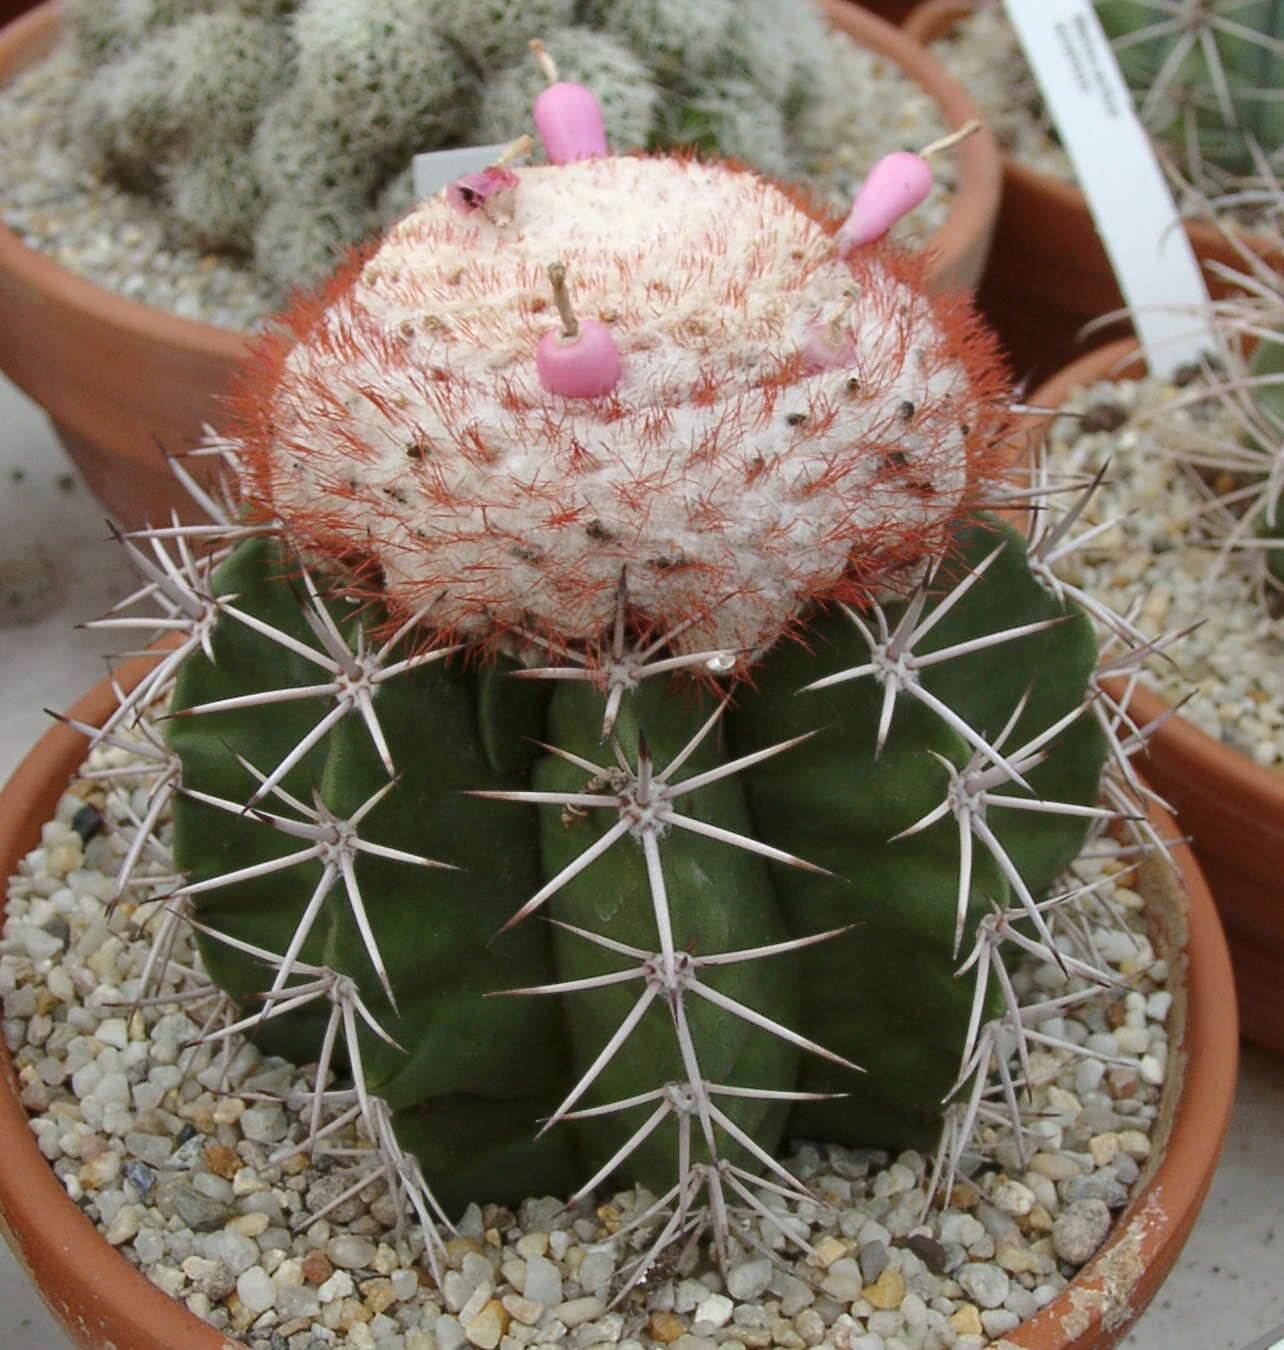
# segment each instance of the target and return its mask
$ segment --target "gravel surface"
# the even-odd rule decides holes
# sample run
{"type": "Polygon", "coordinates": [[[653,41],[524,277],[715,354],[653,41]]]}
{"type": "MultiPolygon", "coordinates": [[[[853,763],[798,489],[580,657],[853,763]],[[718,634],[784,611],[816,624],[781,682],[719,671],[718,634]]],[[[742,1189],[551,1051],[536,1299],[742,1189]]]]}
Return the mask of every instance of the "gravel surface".
{"type": "MultiPolygon", "coordinates": [[[[25,242],[70,271],[129,298],[223,328],[254,329],[282,303],[280,291],[244,261],[187,247],[168,217],[145,197],[125,192],[89,169],[68,139],[66,111],[81,75],[74,54],[65,46],[0,93],[0,219],[25,242]]],[[[835,33],[833,38],[840,96],[814,112],[807,129],[807,143],[831,146],[806,182],[819,199],[836,211],[846,211],[856,186],[878,157],[895,150],[921,147],[949,131],[932,99],[889,62],[835,33]]],[[[896,227],[898,239],[919,244],[943,223],[951,206],[957,179],[955,158],[945,153],[934,162],[939,182],[930,197],[896,227]]]]}
{"type": "MultiPolygon", "coordinates": [[[[315,1218],[348,1187],[335,1157],[310,1160],[291,1148],[306,1127],[270,1096],[309,1090],[307,1073],[243,1045],[230,1054],[211,1044],[193,1046],[209,1006],[176,1001],[132,1011],[151,930],[162,919],[151,897],[168,886],[140,882],[108,918],[103,906],[125,847],[121,834],[93,829],[100,812],[115,821],[144,808],[147,779],[112,787],[77,779],[11,885],[0,962],[6,1034],[38,1144],[67,1189],[105,1236],[167,1293],[256,1350],[449,1350],[537,1345],[715,1350],[828,1345],[838,1350],[971,1350],[1005,1334],[1052,1298],[1101,1241],[1145,1164],[1167,1062],[1168,972],[1141,931],[1143,904],[1127,864],[1104,842],[1075,866],[1077,878],[1102,884],[1079,903],[1090,943],[1126,983],[1039,1024],[1037,1031],[1082,1051],[1040,1043],[1032,1050],[1031,1155],[1023,1163],[1006,1128],[981,1126],[977,1165],[925,1219],[925,1157],[803,1145],[787,1163],[818,1199],[789,1209],[769,1190],[760,1194],[814,1249],[801,1259],[769,1224],[759,1234],[777,1258],[735,1249],[724,1279],[697,1251],[663,1265],[616,1305],[621,1266],[646,1242],[642,1233],[614,1236],[648,1197],[632,1190],[567,1209],[557,1198],[531,1198],[515,1210],[473,1206],[461,1217],[440,1288],[427,1275],[416,1229],[398,1237],[394,1205],[378,1183],[315,1218]]],[[[1058,967],[1036,966],[1013,976],[1025,1003],[1059,995],[1071,987],[1058,967]]],[[[122,750],[99,747],[89,762],[95,770],[131,762],[122,750]]],[[[184,938],[174,956],[185,967],[197,959],[184,938]]]]}
{"type": "MultiPolygon", "coordinates": [[[[1224,557],[1207,528],[1208,483],[1167,452],[1149,417],[1185,392],[1153,377],[1142,381],[1103,382],[1073,395],[1064,406],[1069,413],[1097,413],[1090,423],[1116,424],[1110,429],[1085,430],[1078,416],[1058,417],[1050,436],[1049,463],[1054,472],[1089,475],[1106,466],[1106,480],[1084,514],[1083,529],[1112,519],[1116,524],[1057,568],[1062,577],[1103,598],[1119,613],[1137,606],[1136,624],[1149,638],[1199,625],[1171,649],[1172,661],[1151,660],[1143,679],[1173,704],[1191,694],[1181,711],[1206,733],[1284,774],[1284,613],[1260,593],[1254,557],[1244,552],[1224,557]]],[[[1207,437],[1226,415],[1207,402],[1164,422],[1170,426],[1189,426],[1207,437]]],[[[1227,420],[1221,435],[1232,443],[1241,435],[1238,425],[1227,420]]]]}

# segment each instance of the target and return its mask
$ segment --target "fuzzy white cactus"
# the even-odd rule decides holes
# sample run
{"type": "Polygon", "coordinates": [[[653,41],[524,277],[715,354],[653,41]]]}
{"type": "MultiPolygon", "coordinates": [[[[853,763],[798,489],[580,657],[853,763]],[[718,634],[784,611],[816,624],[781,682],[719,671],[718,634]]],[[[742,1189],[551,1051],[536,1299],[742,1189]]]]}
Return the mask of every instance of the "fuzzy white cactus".
{"type": "Polygon", "coordinates": [[[246,432],[261,494],[300,537],[339,555],[359,552],[376,562],[393,602],[444,629],[529,625],[578,641],[603,631],[614,611],[621,566],[638,616],[664,631],[686,620],[685,646],[749,649],[771,639],[816,597],[859,599],[908,563],[933,552],[975,492],[1000,415],[951,308],[907,283],[915,268],[887,253],[851,265],[837,257],[831,230],[770,183],[721,163],[617,157],[516,172],[502,212],[460,209],[443,191],[398,225],[321,320],[286,354],[278,386],[246,432]],[[565,264],[577,313],[605,324],[619,348],[622,376],[604,398],[565,400],[543,389],[533,356],[542,338],[559,327],[546,267],[565,264]]]}
{"type": "Polygon", "coordinates": [[[347,247],[403,214],[410,204],[404,174],[414,153],[473,143],[505,142],[529,129],[530,105],[545,79],[528,54],[530,39],[542,38],[567,77],[596,91],[612,146],[621,150],[677,144],[740,157],[769,174],[799,179],[816,170],[820,149],[806,131],[808,112],[832,93],[832,44],[815,0],[716,0],[638,0],[625,4],[496,0],[182,0],[69,0],[69,33],[87,71],[72,117],[76,140],[92,163],[131,189],[158,195],[173,208],[179,225],[202,247],[251,253],[260,271],[283,288],[324,278],[347,247]]]}

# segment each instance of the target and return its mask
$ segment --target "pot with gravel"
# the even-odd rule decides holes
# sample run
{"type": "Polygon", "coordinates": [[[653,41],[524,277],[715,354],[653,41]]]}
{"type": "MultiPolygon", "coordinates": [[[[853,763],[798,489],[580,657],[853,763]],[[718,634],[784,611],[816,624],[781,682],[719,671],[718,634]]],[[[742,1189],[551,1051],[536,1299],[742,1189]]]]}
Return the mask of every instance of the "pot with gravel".
{"type": "MultiPolygon", "coordinates": [[[[1089,321],[1122,309],[1123,300],[1110,263],[1064,150],[1049,133],[1034,80],[1001,5],[979,0],[921,0],[902,27],[921,43],[975,96],[1003,151],[1003,190],[993,249],[978,292],[983,309],[1035,379],[1049,378],[1080,349],[1079,330],[1089,321]]],[[[1239,267],[1245,246],[1280,267],[1284,262],[1264,208],[1278,185],[1280,139],[1273,76],[1284,56],[1277,6],[1233,3],[1192,7],[1186,32],[1161,3],[1097,5],[1147,125],[1187,193],[1179,202],[1195,254],[1206,264],[1206,278],[1216,297],[1227,293],[1217,267],[1239,267]],[[1186,98],[1205,136],[1188,141],[1172,116],[1186,98]],[[1225,62],[1228,108],[1218,99],[1221,79],[1202,56],[1207,51],[1225,62]],[[1252,135],[1262,151],[1258,164],[1243,162],[1252,135]],[[1145,40],[1147,23],[1167,31],[1145,40]],[[1209,202],[1227,202],[1215,221],[1209,202]],[[1211,40],[1201,37],[1201,24],[1212,24],[1211,40]]]]}
{"type": "Polygon", "coordinates": [[[1135,591],[1137,633],[1154,636],[1160,627],[1190,629],[1170,661],[1152,662],[1141,679],[1115,689],[1139,724],[1151,724],[1145,757],[1147,779],[1178,812],[1217,900],[1230,943],[1246,1037],[1284,1053],[1284,1006],[1278,994],[1284,970],[1284,735],[1280,713],[1284,631],[1281,626],[1279,520],[1282,430],[1278,397],[1281,309],[1278,285],[1262,267],[1256,296],[1224,307],[1219,317],[1220,355],[1203,368],[1180,372],[1175,383],[1144,376],[1130,343],[1114,343],[1068,366],[1033,395],[1033,404],[1063,410],[1049,425],[1050,462],[1066,473],[1105,473],[1110,480],[1090,509],[1087,524],[1109,531],[1066,564],[1079,584],[1123,606],[1135,591]]]}
{"type": "MultiPolygon", "coordinates": [[[[7,165],[0,243],[0,295],[11,319],[0,336],[0,367],[46,411],[94,491],[119,521],[137,525],[188,507],[165,470],[161,451],[182,452],[194,445],[252,331],[274,312],[289,286],[325,275],[341,253],[408,209],[410,154],[470,138],[506,142],[524,129],[541,73],[526,51],[527,38],[542,38],[568,78],[587,83],[603,97],[609,133],[618,147],[677,143],[733,155],[839,205],[882,151],[927,142],[976,118],[970,98],[900,31],[842,0],[698,4],[677,0],[628,5],[400,3],[375,13],[339,0],[181,7],[86,0],[68,7],[46,3],[0,34],[0,145],[7,165]],[[433,76],[406,67],[414,50],[433,76]]],[[[982,268],[998,200],[998,156],[984,132],[961,145],[937,192],[904,227],[935,250],[934,274],[944,281],[971,285],[982,268]]]]}
{"type": "MultiPolygon", "coordinates": [[[[1189,912],[1155,899],[1174,880],[1129,758],[1138,744],[1100,680],[1141,658],[1117,642],[1100,667],[1097,626],[1109,612],[1052,573],[1045,512],[1030,541],[985,508],[1013,503],[1001,451],[1010,425],[1002,369],[966,302],[926,288],[923,264],[878,242],[928,172],[902,152],[877,165],[840,230],[744,168],[713,160],[611,157],[585,89],[559,84],[562,118],[540,120],[553,165],[515,170],[507,157],[429,200],[258,345],[214,454],[237,481],[232,508],[199,491],[213,524],[128,539],[170,642],[100,718],[71,718],[93,741],[80,784],[15,882],[3,972],[21,1096],[57,1176],[167,1292],[253,1346],[340,1331],[355,1345],[662,1344],[730,1335],[744,1344],[867,1346],[886,1335],[948,1344],[1109,1345],[1154,1292],[1199,1206],[1230,1106],[1235,1028],[1216,931],[1192,878],[1189,912]],[[54,1008],[81,983],[90,1005],[55,1035],[54,1008]]],[[[125,607],[106,622],[132,631],[158,623],[125,607]]]]}

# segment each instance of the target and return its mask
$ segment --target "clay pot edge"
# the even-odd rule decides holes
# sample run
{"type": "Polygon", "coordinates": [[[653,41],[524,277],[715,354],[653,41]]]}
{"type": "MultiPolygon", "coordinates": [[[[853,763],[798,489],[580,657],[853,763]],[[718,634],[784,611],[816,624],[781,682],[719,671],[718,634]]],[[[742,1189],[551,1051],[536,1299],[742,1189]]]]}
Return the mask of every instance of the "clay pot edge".
{"type": "MultiPolygon", "coordinates": [[[[207,350],[211,356],[235,361],[245,354],[246,334],[187,319],[119,295],[66,270],[42,253],[30,248],[9,228],[0,223],[0,270],[23,277],[28,285],[61,304],[88,312],[103,324],[125,331],[146,327],[153,330],[158,340],[207,350]]],[[[64,27],[62,0],[47,0],[0,30],[0,72],[5,83],[42,59],[52,50],[64,27]]]]}

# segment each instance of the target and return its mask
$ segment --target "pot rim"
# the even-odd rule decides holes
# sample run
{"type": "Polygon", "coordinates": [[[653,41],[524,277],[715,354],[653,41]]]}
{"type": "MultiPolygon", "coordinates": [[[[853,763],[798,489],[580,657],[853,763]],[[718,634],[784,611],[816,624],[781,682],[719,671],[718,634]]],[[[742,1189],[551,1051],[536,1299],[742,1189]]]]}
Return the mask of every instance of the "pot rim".
{"type": "MultiPolygon", "coordinates": [[[[1154,1294],[1189,1233],[1209,1185],[1228,1123],[1234,1092],[1238,1032],[1229,956],[1210,895],[1187,844],[1177,843],[1172,854],[1180,873],[1174,892],[1186,891],[1183,961],[1186,1008],[1180,1044],[1173,1046],[1171,1063],[1184,1074],[1172,1098],[1171,1124],[1153,1171],[1114,1226],[1104,1246],[1061,1294],[999,1345],[1024,1350],[1080,1350],[1111,1345],[1154,1294]]],[[[11,1056],[0,1044],[0,1065],[6,1089],[0,1096],[0,1226],[51,1311],[85,1350],[113,1342],[138,1350],[235,1350],[240,1344],[205,1323],[151,1283],[102,1237],[62,1186],[40,1152],[19,1100],[11,1056]]],[[[85,753],[84,736],[62,721],[44,733],[0,794],[0,863],[8,877],[32,846],[85,753]]],[[[131,688],[152,664],[143,656],[125,664],[77,701],[67,716],[84,724],[99,725],[115,705],[114,685],[131,688]]],[[[1175,821],[1156,807],[1154,824],[1168,838],[1177,838],[1175,821]]]]}
{"type": "MultiPolygon", "coordinates": [[[[1237,786],[1223,798],[1223,809],[1243,818],[1265,834],[1284,842],[1284,775],[1257,764],[1249,756],[1203,731],[1160,695],[1145,686],[1135,685],[1130,694],[1130,705],[1141,725],[1165,717],[1149,736],[1149,752],[1183,768],[1183,775],[1193,782],[1230,781],[1237,786]],[[1247,800],[1261,805],[1250,813],[1237,811],[1236,804],[1247,800]]],[[[1140,373],[1141,347],[1133,338],[1112,341],[1074,360],[1036,390],[1028,401],[1035,407],[1058,409],[1072,390],[1106,379],[1135,377],[1140,373]]],[[[1023,414],[1021,429],[1027,447],[1051,425],[1056,412],[1023,414]]],[[[1112,694],[1123,693],[1123,680],[1107,681],[1112,694]]]]}
{"type": "MultiPolygon", "coordinates": [[[[123,296],[71,272],[24,242],[0,221],[0,272],[19,277],[32,289],[57,304],[85,312],[103,326],[122,332],[147,332],[156,342],[199,351],[217,360],[236,362],[245,357],[251,334],[185,318],[123,296]]],[[[925,242],[924,251],[935,254],[934,274],[945,274],[972,264],[978,277],[997,216],[1001,177],[998,149],[988,131],[981,131],[959,147],[960,183],[946,223],[925,242]]],[[[818,0],[829,21],[858,42],[889,57],[932,96],[953,129],[980,115],[969,94],[920,47],[893,25],[843,0],[818,0]]],[[[0,82],[5,82],[46,56],[64,29],[63,0],[46,0],[0,29],[0,82]]]]}

